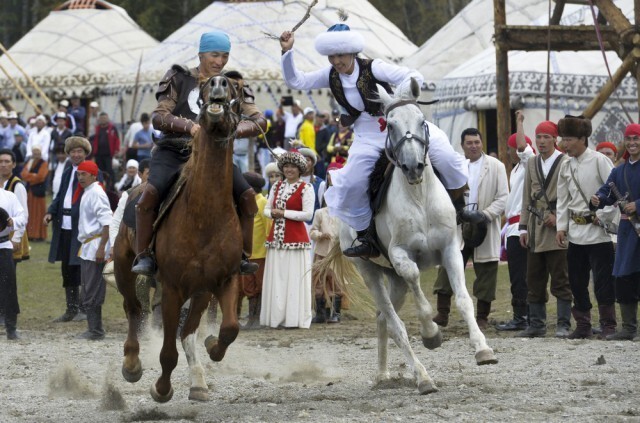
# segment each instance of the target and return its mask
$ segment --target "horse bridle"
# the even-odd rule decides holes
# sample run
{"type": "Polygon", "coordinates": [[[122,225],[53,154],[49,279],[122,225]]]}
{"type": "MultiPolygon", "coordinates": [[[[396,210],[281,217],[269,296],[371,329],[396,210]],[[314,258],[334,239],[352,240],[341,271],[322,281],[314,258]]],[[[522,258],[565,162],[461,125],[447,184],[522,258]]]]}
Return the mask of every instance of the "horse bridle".
{"type": "MultiPolygon", "coordinates": [[[[230,81],[233,79],[223,75],[215,75],[206,80],[206,81],[202,86],[201,90],[201,97],[204,102],[204,97],[202,95],[211,89],[211,82],[213,78],[220,77],[225,78],[229,87],[232,99],[227,98],[220,104],[224,110],[225,114],[229,114],[232,119],[233,118],[240,120],[240,114],[234,110],[234,105],[240,107],[241,103],[238,103],[238,90],[235,85],[230,81]]],[[[236,138],[236,129],[230,135],[224,138],[216,138],[215,141],[224,144],[236,138]]],[[[206,95],[207,100],[201,108],[201,113],[210,105],[211,99],[208,93],[206,95]]],[[[200,121],[200,115],[196,120],[200,121]]]]}
{"type": "MultiPolygon", "coordinates": [[[[397,153],[405,142],[409,140],[413,140],[417,141],[424,146],[424,155],[425,163],[429,147],[429,130],[427,121],[423,119],[424,134],[424,138],[407,131],[403,136],[396,144],[392,144],[391,141],[390,131],[387,129],[387,136],[385,142],[385,152],[390,162],[396,167],[401,167],[401,163],[398,162],[397,157],[397,153]]],[[[414,100],[401,100],[391,105],[385,109],[385,118],[388,122],[389,113],[396,108],[407,105],[414,105],[419,108],[418,103],[414,100]]]]}

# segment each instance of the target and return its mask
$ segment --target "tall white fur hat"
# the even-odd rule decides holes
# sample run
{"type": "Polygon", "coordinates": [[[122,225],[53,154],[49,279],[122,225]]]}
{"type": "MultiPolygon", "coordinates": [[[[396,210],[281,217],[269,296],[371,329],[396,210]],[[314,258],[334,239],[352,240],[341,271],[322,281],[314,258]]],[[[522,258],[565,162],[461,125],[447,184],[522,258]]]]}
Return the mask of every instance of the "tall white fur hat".
{"type": "Polygon", "coordinates": [[[361,52],[364,48],[365,42],[361,34],[350,30],[348,25],[340,23],[332,26],[325,32],[318,35],[315,40],[315,49],[322,55],[353,54],[361,52]]]}

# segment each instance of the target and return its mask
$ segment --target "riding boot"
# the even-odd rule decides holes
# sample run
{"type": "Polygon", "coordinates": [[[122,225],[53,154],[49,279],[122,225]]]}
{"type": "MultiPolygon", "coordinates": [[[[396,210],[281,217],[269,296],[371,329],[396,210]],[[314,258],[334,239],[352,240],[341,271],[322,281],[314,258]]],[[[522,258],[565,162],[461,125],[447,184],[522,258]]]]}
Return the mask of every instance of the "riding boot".
{"type": "Polygon", "coordinates": [[[16,329],[17,323],[17,314],[5,313],[5,323],[6,335],[8,340],[17,340],[21,339],[21,338],[16,329]]]}
{"type": "Polygon", "coordinates": [[[451,295],[437,293],[437,315],[433,318],[433,322],[440,326],[445,327],[448,325],[449,320],[449,316],[451,305],[451,295]]]}
{"type": "Polygon", "coordinates": [[[572,309],[572,314],[576,323],[576,328],[568,337],[568,339],[586,339],[592,337],[591,320],[591,314],[590,310],[584,311],[577,310],[574,306],[572,309]]]}
{"type": "Polygon", "coordinates": [[[469,210],[466,205],[463,193],[469,189],[466,183],[462,188],[447,190],[456,211],[457,223],[458,225],[464,222],[473,223],[479,223],[486,220],[485,214],[478,210],[469,210]]]}
{"type": "Polygon", "coordinates": [[[571,301],[567,300],[557,299],[557,320],[556,337],[560,338],[564,338],[568,337],[571,333],[571,325],[570,321],[571,315],[571,301]]]}
{"type": "Polygon", "coordinates": [[[483,330],[488,328],[488,317],[490,313],[491,309],[491,302],[484,301],[477,299],[477,310],[476,321],[480,329],[483,330]]]}
{"type": "Polygon", "coordinates": [[[335,295],[333,301],[333,311],[330,318],[327,321],[327,323],[340,323],[341,319],[341,310],[342,296],[340,295],[335,295]]]}
{"type": "Polygon", "coordinates": [[[242,240],[243,250],[240,268],[240,274],[253,274],[257,272],[259,268],[258,264],[248,260],[252,253],[253,245],[253,231],[254,217],[258,210],[257,204],[255,198],[255,192],[252,188],[243,192],[238,200],[239,217],[242,235],[242,240]]]}
{"type": "Polygon", "coordinates": [[[624,304],[620,303],[619,306],[621,312],[622,322],[622,330],[606,337],[606,340],[628,340],[632,341],[635,337],[637,333],[637,316],[638,302],[633,303],[628,303],[624,304]]]}
{"type": "Polygon", "coordinates": [[[136,211],[136,250],[137,254],[132,268],[132,272],[146,276],[154,276],[157,266],[152,252],[150,246],[153,236],[153,224],[157,216],[157,211],[160,201],[159,193],[153,185],[147,183],[142,195],[135,207],[136,211]]]}
{"type": "Polygon", "coordinates": [[[611,304],[609,305],[599,305],[598,308],[599,309],[601,333],[599,336],[602,339],[606,339],[607,336],[611,335],[616,333],[616,327],[617,325],[615,309],[615,304],[611,304]]]}
{"type": "Polygon", "coordinates": [[[373,238],[375,230],[374,221],[372,220],[369,227],[362,231],[357,231],[357,236],[356,241],[358,241],[360,245],[352,246],[343,251],[343,255],[347,257],[360,258],[374,258],[379,257],[380,253],[375,245],[375,242],[373,238]]]}
{"type": "Polygon", "coordinates": [[[501,331],[508,331],[525,330],[528,326],[528,317],[527,306],[513,306],[513,318],[509,321],[496,325],[496,330],[501,331]]]}
{"type": "Polygon", "coordinates": [[[66,306],[66,310],[64,314],[53,320],[52,322],[56,323],[61,322],[67,322],[72,321],[78,312],[78,287],[65,287],[66,306]]]}
{"type": "Polygon", "coordinates": [[[316,316],[312,319],[312,323],[326,323],[327,319],[326,308],[326,301],[324,297],[316,297],[315,303],[316,309],[316,316]]]}
{"type": "Polygon", "coordinates": [[[515,337],[533,338],[546,336],[546,303],[529,303],[529,327],[523,331],[518,333],[515,337]]]}

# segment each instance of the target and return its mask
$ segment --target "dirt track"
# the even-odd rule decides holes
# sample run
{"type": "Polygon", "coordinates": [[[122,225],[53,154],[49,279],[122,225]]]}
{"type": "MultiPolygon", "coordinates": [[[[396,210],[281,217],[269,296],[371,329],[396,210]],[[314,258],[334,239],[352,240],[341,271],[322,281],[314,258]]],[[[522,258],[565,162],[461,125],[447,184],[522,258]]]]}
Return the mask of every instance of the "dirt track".
{"type": "MultiPolygon", "coordinates": [[[[418,337],[412,340],[413,347],[439,388],[439,392],[425,396],[418,395],[399,350],[392,345],[389,356],[394,381],[378,386],[374,385],[377,353],[373,322],[352,321],[337,325],[315,327],[311,330],[268,330],[242,332],[221,363],[211,363],[202,346],[199,350],[210,387],[210,402],[202,403],[188,401],[188,374],[183,352],[172,378],[175,394],[168,404],[155,404],[149,395],[149,386],[160,374],[158,355],[161,340],[155,336],[147,337],[141,344],[144,375],[137,384],[128,384],[120,375],[123,333],[111,331],[104,342],[79,341],[62,332],[22,331],[23,340],[16,343],[0,339],[0,352],[3,364],[0,368],[0,422],[106,422],[165,421],[316,422],[351,421],[374,422],[409,421],[576,421],[640,421],[640,342],[570,341],[553,339],[526,340],[498,336],[494,330],[487,331],[490,346],[494,348],[500,361],[498,365],[477,367],[462,327],[445,328],[445,343],[435,351],[424,350],[418,337]],[[595,364],[600,356],[604,357],[605,364],[595,364]]],[[[409,334],[418,335],[417,326],[408,323],[409,334]]]]}

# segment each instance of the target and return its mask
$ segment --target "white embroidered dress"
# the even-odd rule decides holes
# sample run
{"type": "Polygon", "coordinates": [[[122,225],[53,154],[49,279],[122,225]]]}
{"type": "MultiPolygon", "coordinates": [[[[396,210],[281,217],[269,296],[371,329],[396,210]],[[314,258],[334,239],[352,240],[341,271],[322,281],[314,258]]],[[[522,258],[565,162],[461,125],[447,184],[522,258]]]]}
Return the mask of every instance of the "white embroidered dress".
{"type": "Polygon", "coordinates": [[[287,220],[303,222],[310,220],[313,216],[315,196],[312,184],[306,184],[302,190],[302,210],[286,210],[285,206],[287,201],[298,189],[302,181],[291,184],[283,180],[282,184],[276,184],[272,187],[264,211],[264,215],[270,218],[275,197],[277,209],[285,209],[283,218],[274,219],[273,229],[274,233],[273,242],[267,242],[267,251],[263,283],[260,324],[276,328],[280,326],[289,327],[310,328],[312,316],[312,304],[311,261],[309,250],[311,246],[309,242],[284,243],[287,220]]]}
{"type": "MultiPolygon", "coordinates": [[[[369,225],[372,215],[367,192],[369,176],[383,148],[387,134],[386,130],[381,133],[378,118],[362,112],[354,124],[355,139],[349,150],[349,157],[345,167],[331,172],[332,187],[328,188],[325,197],[330,214],[337,217],[357,231],[365,230],[369,225]]],[[[459,188],[467,182],[468,171],[466,161],[463,156],[453,150],[446,134],[433,124],[429,122],[430,140],[429,157],[433,166],[439,171],[445,187],[449,189],[459,188]]],[[[293,89],[304,90],[329,87],[330,66],[311,72],[305,73],[296,69],[293,57],[293,50],[288,50],[281,58],[283,77],[288,86],[293,89]]],[[[424,79],[418,71],[399,66],[376,59],[372,61],[372,72],[377,80],[396,85],[398,90],[405,85],[410,83],[411,76],[421,85],[424,79]]],[[[364,111],[364,103],[356,86],[360,70],[356,60],[354,70],[350,75],[344,74],[339,75],[346,98],[350,105],[359,111],[364,111]]]]}

